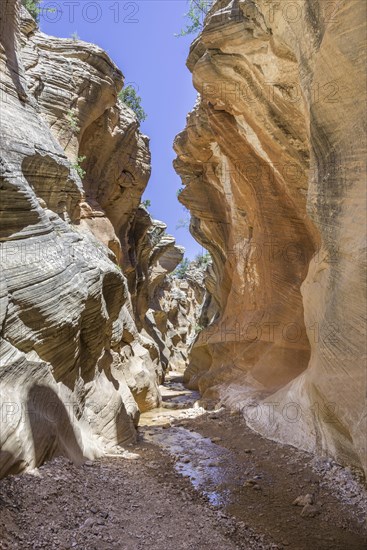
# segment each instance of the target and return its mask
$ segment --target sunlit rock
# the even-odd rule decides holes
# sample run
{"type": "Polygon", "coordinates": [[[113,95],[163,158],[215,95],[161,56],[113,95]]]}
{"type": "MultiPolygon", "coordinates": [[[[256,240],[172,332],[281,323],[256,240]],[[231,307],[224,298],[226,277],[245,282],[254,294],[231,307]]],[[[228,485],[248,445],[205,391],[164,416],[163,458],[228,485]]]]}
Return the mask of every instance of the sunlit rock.
{"type": "Polygon", "coordinates": [[[174,164],[185,186],[179,198],[191,211],[191,232],[212,253],[214,277],[210,289],[220,311],[196,340],[186,378],[190,386],[199,388],[205,401],[219,401],[243,411],[251,426],[269,437],[366,467],[365,378],[365,348],[363,316],[366,307],[363,262],[365,227],[364,199],[365,191],[364,169],[365,141],[363,122],[365,69],[364,30],[366,3],[360,0],[330,4],[316,0],[295,2],[291,11],[289,3],[237,0],[216,2],[207,16],[202,32],[192,45],[188,62],[199,97],[183,132],[175,140],[177,159],[174,164]]]}

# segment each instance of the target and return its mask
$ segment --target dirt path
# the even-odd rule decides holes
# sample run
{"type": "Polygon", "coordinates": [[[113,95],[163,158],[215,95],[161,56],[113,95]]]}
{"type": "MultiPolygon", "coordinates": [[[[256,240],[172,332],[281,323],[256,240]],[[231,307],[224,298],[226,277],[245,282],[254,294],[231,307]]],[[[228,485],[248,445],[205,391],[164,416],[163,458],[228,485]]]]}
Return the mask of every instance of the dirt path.
{"type": "Polygon", "coordinates": [[[6,478],[0,482],[0,548],[9,549],[60,549],[73,548],[89,550],[119,549],[124,550],[209,550],[255,549],[272,548],[349,550],[366,548],[364,519],[366,493],[358,482],[357,474],[326,460],[317,460],[292,448],[274,443],[250,431],[241,419],[224,411],[208,413],[194,405],[197,395],[184,389],[177,377],[172,377],[165,391],[164,408],[143,415],[138,444],[125,457],[107,458],[78,467],[59,457],[30,474],[6,478]],[[308,495],[312,502],[306,508],[292,505],[296,497],[308,495]]]}
{"type": "MultiPolygon", "coordinates": [[[[183,423],[228,452],[219,454],[219,460],[209,465],[216,470],[213,482],[217,503],[222,505],[226,513],[245,523],[255,530],[268,536],[281,547],[303,550],[315,549],[320,550],[338,550],[367,549],[367,544],[365,519],[367,502],[365,489],[360,485],[358,474],[341,467],[329,460],[315,459],[306,453],[267,440],[249,430],[243,420],[227,418],[225,414],[215,414],[199,418],[189,423],[183,423]],[[305,496],[312,505],[298,506],[293,505],[296,498],[305,496]]],[[[195,476],[195,461],[193,457],[194,471],[195,476]]]]}

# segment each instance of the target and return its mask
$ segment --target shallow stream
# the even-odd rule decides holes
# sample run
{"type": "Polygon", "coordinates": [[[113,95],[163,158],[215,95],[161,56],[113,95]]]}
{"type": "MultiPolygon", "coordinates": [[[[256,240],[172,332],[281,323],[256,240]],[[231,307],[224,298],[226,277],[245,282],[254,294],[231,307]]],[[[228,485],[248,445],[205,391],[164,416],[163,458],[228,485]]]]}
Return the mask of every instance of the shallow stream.
{"type": "Polygon", "coordinates": [[[163,407],[144,413],[141,418],[140,425],[140,431],[145,441],[154,443],[170,454],[175,461],[175,470],[184,477],[188,477],[194,488],[206,496],[212,505],[222,507],[230,504],[238,486],[238,477],[235,457],[230,451],[216,444],[213,440],[187,428],[180,426],[180,420],[185,420],[206,414],[211,418],[216,418],[215,413],[209,413],[198,405],[199,393],[194,391],[187,390],[180,381],[179,374],[171,374],[166,383],[161,389],[163,397],[163,407]]]}

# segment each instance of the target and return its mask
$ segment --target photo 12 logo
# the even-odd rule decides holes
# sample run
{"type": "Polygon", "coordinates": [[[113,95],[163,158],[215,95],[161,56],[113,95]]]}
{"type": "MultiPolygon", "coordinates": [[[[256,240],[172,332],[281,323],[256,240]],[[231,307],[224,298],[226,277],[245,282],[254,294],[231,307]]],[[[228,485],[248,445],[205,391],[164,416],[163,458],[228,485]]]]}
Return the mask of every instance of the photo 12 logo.
{"type": "MultiPolygon", "coordinates": [[[[270,25],[278,21],[276,20],[282,20],[290,25],[301,22],[306,22],[308,18],[309,3],[308,0],[265,0],[263,11],[265,17],[270,25]]],[[[324,0],[314,5],[315,13],[313,15],[322,20],[323,23],[328,23],[337,22],[338,14],[338,8],[340,8],[340,2],[336,0],[324,0]]]]}
{"type": "Polygon", "coordinates": [[[62,0],[57,1],[47,0],[41,4],[40,11],[40,20],[49,23],[56,23],[63,21],[71,23],[75,23],[81,20],[91,24],[95,24],[103,21],[116,24],[135,24],[139,23],[139,14],[141,7],[141,1],[122,1],[124,0],[106,1],[62,0]]]}
{"type": "MultiPolygon", "coordinates": [[[[270,103],[281,100],[290,104],[304,103],[304,91],[298,82],[284,82],[280,81],[274,82],[268,81],[262,82],[261,86],[256,86],[252,83],[246,82],[238,82],[223,80],[203,82],[200,92],[201,96],[214,104],[218,101],[228,105],[235,103],[243,102],[247,104],[262,103],[266,100],[270,103]]],[[[319,82],[315,81],[312,85],[310,96],[313,104],[322,103],[336,103],[340,102],[339,89],[338,81],[319,82]]],[[[213,117],[218,113],[214,112],[213,117]]]]}

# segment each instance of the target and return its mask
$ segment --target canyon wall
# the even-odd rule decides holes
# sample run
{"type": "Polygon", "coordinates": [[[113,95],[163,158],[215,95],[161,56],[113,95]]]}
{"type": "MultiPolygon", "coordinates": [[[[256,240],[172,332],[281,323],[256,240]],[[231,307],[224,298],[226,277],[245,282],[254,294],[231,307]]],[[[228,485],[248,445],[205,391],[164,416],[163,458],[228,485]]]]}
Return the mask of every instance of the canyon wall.
{"type": "Polygon", "coordinates": [[[165,225],[151,218],[139,202],[150,177],[149,139],[141,133],[135,113],[118,99],[124,77],[105,52],[96,46],[77,40],[52,38],[41,33],[27,11],[15,0],[4,0],[0,6],[1,122],[1,193],[0,216],[1,260],[0,292],[1,322],[0,401],[0,476],[36,466],[54,455],[63,454],[78,462],[85,457],[94,458],[135,440],[135,428],[141,412],[161,404],[159,386],[168,367],[186,365],[186,342],[194,330],[195,290],[180,291],[181,283],[168,275],[182,259],[183,251],[165,231],[165,225]],[[180,335],[175,336],[179,315],[180,335]],[[178,296],[170,295],[171,286],[178,296]]]}
{"type": "Polygon", "coordinates": [[[362,0],[274,2],[267,0],[221,0],[214,3],[205,20],[202,32],[192,45],[187,63],[199,96],[184,131],[175,139],[176,167],[185,187],[179,199],[191,212],[191,234],[212,253],[214,271],[209,287],[217,307],[194,343],[185,377],[190,386],[201,390],[204,403],[219,402],[244,413],[250,426],[268,437],[366,468],[366,431],[365,398],[366,383],[365,312],[365,163],[366,143],[364,126],[365,90],[365,39],[366,3],[362,0]]]}

